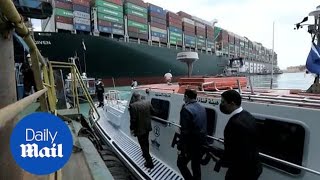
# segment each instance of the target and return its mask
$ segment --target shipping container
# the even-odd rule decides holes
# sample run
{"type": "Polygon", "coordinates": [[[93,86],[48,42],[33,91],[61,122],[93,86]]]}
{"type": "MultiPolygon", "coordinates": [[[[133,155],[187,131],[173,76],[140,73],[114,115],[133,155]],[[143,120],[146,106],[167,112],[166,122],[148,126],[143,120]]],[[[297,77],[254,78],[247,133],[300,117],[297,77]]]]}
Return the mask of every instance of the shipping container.
{"type": "Polygon", "coordinates": [[[169,31],[175,32],[181,34],[182,34],[182,30],[183,29],[179,28],[173,26],[168,27],[169,29],[169,31]]]}
{"type": "Polygon", "coordinates": [[[58,29],[67,30],[71,30],[69,31],[74,30],[74,28],[73,24],[68,24],[64,23],[56,22],[56,28],[58,29]]]}
{"type": "Polygon", "coordinates": [[[156,17],[151,16],[151,18],[149,15],[149,21],[151,22],[155,22],[161,24],[166,25],[166,20],[165,19],[161,19],[156,17]]]}
{"type": "Polygon", "coordinates": [[[195,22],[195,26],[201,28],[205,30],[206,28],[206,26],[205,25],[198,22],[195,22]]]}
{"type": "Polygon", "coordinates": [[[149,32],[145,29],[143,29],[135,27],[129,26],[128,29],[128,31],[137,33],[141,33],[144,34],[149,32]]]}
{"type": "Polygon", "coordinates": [[[195,36],[190,36],[186,35],[184,36],[186,40],[194,40],[195,42],[195,36]]]}
{"type": "Polygon", "coordinates": [[[160,38],[155,36],[151,36],[151,40],[154,41],[159,42],[159,41],[163,43],[167,43],[167,38],[160,38]]]}
{"type": "Polygon", "coordinates": [[[195,36],[195,33],[194,32],[184,31],[184,34],[187,35],[191,36],[195,36]]]}
{"type": "Polygon", "coordinates": [[[120,11],[118,11],[107,8],[99,6],[97,8],[98,13],[101,13],[106,14],[120,18],[124,19],[123,18],[123,13],[120,11]]]}
{"type": "Polygon", "coordinates": [[[116,4],[122,6],[122,0],[104,0],[104,1],[116,4]]]}
{"type": "Polygon", "coordinates": [[[91,26],[90,25],[80,24],[74,23],[74,29],[84,31],[90,32],[91,30],[91,26]]]}
{"type": "Polygon", "coordinates": [[[73,10],[72,5],[73,4],[59,1],[55,1],[55,8],[59,8],[72,11],[73,10]]]}
{"type": "Polygon", "coordinates": [[[154,12],[149,12],[148,15],[150,17],[154,17],[165,21],[166,23],[166,15],[165,14],[161,14],[154,12]]]}
{"type": "Polygon", "coordinates": [[[160,33],[165,34],[167,34],[167,30],[165,29],[160,29],[155,27],[151,27],[151,31],[160,33]]]}
{"type": "Polygon", "coordinates": [[[186,32],[190,32],[195,34],[195,29],[194,28],[184,27],[183,26],[183,31],[186,32]]]}
{"type": "Polygon", "coordinates": [[[149,29],[148,28],[147,24],[144,24],[129,20],[128,21],[128,26],[130,26],[140,28],[145,30],[149,29]]]}
{"type": "Polygon", "coordinates": [[[181,20],[181,17],[175,13],[168,11],[166,15],[168,20],[169,17],[179,20],[181,20]]]}
{"type": "Polygon", "coordinates": [[[184,30],[184,28],[189,29],[191,30],[191,28],[194,32],[195,30],[195,26],[192,25],[187,23],[183,22],[182,26],[183,28],[184,30]]]}
{"type": "Polygon", "coordinates": [[[90,0],[72,0],[73,5],[74,4],[81,5],[83,6],[90,7],[90,0]]]}
{"type": "Polygon", "coordinates": [[[90,19],[90,14],[88,13],[78,11],[74,11],[74,13],[73,11],[74,17],[78,17],[86,19],[90,19]]]}
{"type": "Polygon", "coordinates": [[[171,22],[167,22],[167,26],[170,27],[176,27],[180,29],[182,29],[182,25],[178,23],[176,23],[172,21],[171,22]]]}
{"type": "Polygon", "coordinates": [[[56,23],[57,22],[68,24],[73,24],[73,18],[71,18],[60,16],[55,16],[56,23]]]}
{"type": "Polygon", "coordinates": [[[195,33],[198,35],[204,36],[205,38],[206,34],[206,33],[204,29],[197,29],[196,27],[195,33]]]}
{"type": "Polygon", "coordinates": [[[61,16],[66,17],[73,18],[73,12],[71,11],[66,10],[58,8],[55,8],[55,13],[57,16],[61,16]]]}
{"type": "Polygon", "coordinates": [[[125,9],[130,9],[141,12],[147,14],[148,13],[147,8],[141,7],[141,6],[130,3],[125,3],[125,9]]]}
{"type": "Polygon", "coordinates": [[[123,19],[121,18],[119,18],[112,16],[100,13],[98,13],[98,19],[99,19],[103,20],[117,23],[122,24],[123,24],[123,19]]]}
{"type": "Polygon", "coordinates": [[[195,25],[195,22],[193,20],[186,18],[182,18],[182,22],[186,23],[184,24],[189,24],[193,26],[195,25]]]}
{"type": "Polygon", "coordinates": [[[90,27],[90,20],[89,19],[85,19],[77,17],[74,18],[74,23],[77,24],[89,25],[90,27]]]}
{"type": "Polygon", "coordinates": [[[179,11],[177,14],[182,17],[190,19],[192,19],[192,16],[191,15],[186,13],[182,11],[179,11]]]}
{"type": "Polygon", "coordinates": [[[212,36],[213,38],[214,34],[214,31],[213,27],[206,26],[206,32],[207,36],[212,36]]]}
{"type": "Polygon", "coordinates": [[[111,23],[112,28],[115,29],[123,30],[124,29],[124,25],[123,24],[115,23],[111,23]]]}
{"type": "Polygon", "coordinates": [[[126,0],[123,2],[127,3],[131,3],[142,7],[146,9],[148,6],[148,5],[141,0],[126,0]]]}
{"type": "Polygon", "coordinates": [[[206,39],[206,37],[201,35],[196,35],[197,37],[202,39],[206,39]]]}
{"type": "Polygon", "coordinates": [[[101,32],[108,33],[112,33],[112,28],[111,27],[99,26],[98,25],[98,30],[101,32]]]}
{"type": "Polygon", "coordinates": [[[148,8],[149,12],[156,12],[160,14],[165,15],[166,13],[162,7],[157,6],[150,3],[148,3],[148,8]]]}
{"type": "Polygon", "coordinates": [[[95,0],[95,4],[96,6],[100,6],[112,9],[118,11],[123,12],[123,7],[112,3],[106,2],[102,0],[95,0]]]}
{"type": "Polygon", "coordinates": [[[98,20],[98,24],[99,26],[112,27],[112,22],[106,21],[99,19],[98,20]]]}
{"type": "Polygon", "coordinates": [[[144,33],[146,34],[139,33],[139,38],[141,39],[148,40],[148,33],[144,33]]]}
{"type": "Polygon", "coordinates": [[[151,32],[151,36],[162,38],[166,38],[167,36],[167,34],[163,34],[158,32],[152,31],[151,32]]]}
{"type": "Polygon", "coordinates": [[[195,16],[191,16],[193,17],[191,19],[196,21],[200,23],[205,25],[206,26],[212,26],[212,23],[208,21],[202,19],[195,16]]]}
{"type": "Polygon", "coordinates": [[[124,35],[124,31],[125,30],[121,29],[112,28],[112,33],[115,34],[120,35],[124,35]]]}
{"type": "Polygon", "coordinates": [[[139,33],[135,32],[132,32],[128,31],[129,38],[130,37],[139,38],[139,33]]]}
{"type": "Polygon", "coordinates": [[[134,15],[138,17],[147,19],[148,15],[147,17],[147,13],[142,13],[144,12],[139,11],[129,8],[125,8],[125,14],[127,14],[134,15]]]}
{"type": "Polygon", "coordinates": [[[156,27],[162,29],[166,29],[166,25],[161,24],[153,22],[152,22],[149,24],[153,27],[156,27]]]}
{"type": "Polygon", "coordinates": [[[182,40],[182,34],[177,33],[173,32],[170,32],[170,37],[175,37],[182,40]]]}
{"type": "Polygon", "coordinates": [[[81,12],[90,13],[90,7],[83,6],[81,5],[73,4],[73,11],[80,11],[81,12]]]}
{"type": "Polygon", "coordinates": [[[139,17],[132,15],[127,15],[128,20],[130,20],[138,22],[143,24],[147,24],[148,22],[148,20],[144,18],[139,17]]]}
{"type": "Polygon", "coordinates": [[[229,44],[233,44],[234,46],[235,40],[235,39],[233,35],[229,34],[228,40],[229,44]]]}
{"type": "Polygon", "coordinates": [[[72,4],[72,0],[58,0],[65,3],[69,3],[72,4]]]}

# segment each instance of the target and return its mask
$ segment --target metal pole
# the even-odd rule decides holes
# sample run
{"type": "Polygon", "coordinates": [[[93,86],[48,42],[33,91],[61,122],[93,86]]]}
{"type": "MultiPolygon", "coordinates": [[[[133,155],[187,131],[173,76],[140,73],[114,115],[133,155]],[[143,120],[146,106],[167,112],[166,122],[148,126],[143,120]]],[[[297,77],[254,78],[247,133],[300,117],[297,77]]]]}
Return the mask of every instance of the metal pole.
{"type": "MultiPolygon", "coordinates": [[[[317,18],[315,18],[316,22],[316,28],[318,25],[318,31],[316,31],[317,33],[317,37],[316,35],[317,39],[317,45],[320,46],[320,16],[317,18]]],[[[319,83],[320,74],[317,74],[315,80],[314,84],[315,83],[319,83]]]]}
{"type": "Polygon", "coordinates": [[[14,56],[13,47],[12,34],[10,33],[7,39],[3,39],[1,33],[0,36],[0,52],[1,56],[0,75],[0,109],[16,101],[17,99],[16,90],[15,92],[16,86],[14,67],[14,56]]]}
{"type": "Polygon", "coordinates": [[[271,78],[270,89],[274,88],[273,87],[273,71],[274,57],[274,27],[275,23],[273,21],[273,31],[272,46],[272,57],[271,62],[272,60],[271,65],[271,78]]]}

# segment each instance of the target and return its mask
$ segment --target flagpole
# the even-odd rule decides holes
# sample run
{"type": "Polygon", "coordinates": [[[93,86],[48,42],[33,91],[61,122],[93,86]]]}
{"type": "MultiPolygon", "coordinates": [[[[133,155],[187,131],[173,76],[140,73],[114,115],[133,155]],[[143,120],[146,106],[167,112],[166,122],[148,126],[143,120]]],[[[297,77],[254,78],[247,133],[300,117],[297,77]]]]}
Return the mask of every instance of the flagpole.
{"type": "Polygon", "coordinates": [[[272,60],[271,65],[271,78],[270,89],[274,88],[273,87],[273,71],[274,57],[274,29],[275,23],[273,20],[273,30],[272,45],[272,57],[271,62],[272,60]]]}

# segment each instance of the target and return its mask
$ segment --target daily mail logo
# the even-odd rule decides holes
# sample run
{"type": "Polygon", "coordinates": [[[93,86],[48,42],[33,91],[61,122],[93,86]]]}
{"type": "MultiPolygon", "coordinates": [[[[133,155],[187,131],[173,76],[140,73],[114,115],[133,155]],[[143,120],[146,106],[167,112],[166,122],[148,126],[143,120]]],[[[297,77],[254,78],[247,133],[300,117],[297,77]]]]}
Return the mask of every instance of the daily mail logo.
{"type": "Polygon", "coordinates": [[[38,141],[36,142],[46,141],[51,142],[51,147],[47,147],[39,148],[38,144],[34,143],[30,144],[31,143],[26,144],[22,144],[20,145],[21,149],[21,157],[25,157],[24,158],[28,157],[32,158],[33,157],[37,158],[38,157],[42,158],[47,157],[54,157],[52,158],[59,157],[63,158],[63,144],[58,144],[54,143],[55,139],[57,136],[58,132],[52,133],[48,129],[44,129],[44,131],[36,131],[32,129],[28,128],[26,130],[26,142],[38,141]]]}
{"type": "Polygon", "coordinates": [[[11,152],[16,162],[21,168],[30,173],[37,175],[47,175],[57,171],[63,167],[68,161],[72,153],[73,142],[72,135],[69,128],[66,123],[59,118],[55,116],[48,113],[34,113],[27,116],[21,120],[19,122],[14,129],[11,136],[10,143],[11,152]]]}

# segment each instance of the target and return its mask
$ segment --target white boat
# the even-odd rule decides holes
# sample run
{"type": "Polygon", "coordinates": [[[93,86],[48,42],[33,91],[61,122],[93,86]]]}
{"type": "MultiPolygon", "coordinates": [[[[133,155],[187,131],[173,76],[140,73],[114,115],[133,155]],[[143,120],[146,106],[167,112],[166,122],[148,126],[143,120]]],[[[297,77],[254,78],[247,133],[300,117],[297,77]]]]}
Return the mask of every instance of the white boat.
{"type": "MultiPolygon", "coordinates": [[[[210,78],[190,78],[180,79],[179,84],[158,84],[139,86],[131,91],[138,92],[148,100],[159,113],[152,116],[152,126],[153,130],[150,134],[150,151],[155,165],[154,169],[149,170],[144,167],[144,160],[137,139],[130,134],[130,118],[128,110],[128,101],[120,101],[117,91],[109,92],[105,102],[104,108],[99,108],[100,119],[91,118],[92,125],[97,133],[116,153],[119,157],[138,179],[173,180],[183,179],[176,164],[177,158],[177,151],[176,144],[179,133],[179,127],[180,111],[183,104],[184,91],[187,87],[198,89],[198,101],[207,109],[208,133],[208,139],[212,142],[203,157],[201,170],[203,180],[223,180],[227,169],[223,168],[217,173],[214,169],[218,155],[212,154],[211,149],[223,149],[223,135],[224,129],[230,117],[220,112],[219,107],[221,94],[226,86],[215,78],[213,83],[210,78]],[[219,91],[205,91],[213,87],[219,91]]],[[[247,84],[240,84],[240,77],[233,77],[234,82],[230,86],[238,85],[238,90],[243,99],[242,104],[243,108],[253,114],[256,119],[260,134],[259,141],[260,156],[263,163],[263,171],[259,180],[289,180],[293,179],[300,180],[313,180],[320,179],[320,145],[319,141],[320,115],[320,95],[307,93],[301,90],[279,89],[262,89],[246,88],[247,84]]],[[[188,57],[188,53],[184,53],[185,62],[193,60],[188,57]]],[[[99,117],[93,114],[92,117],[99,117]]],[[[190,56],[195,58],[194,54],[190,56]]],[[[225,76],[220,79],[224,80],[225,76]]]]}

